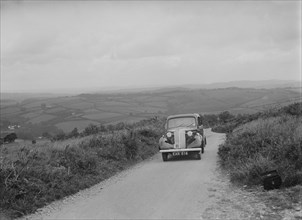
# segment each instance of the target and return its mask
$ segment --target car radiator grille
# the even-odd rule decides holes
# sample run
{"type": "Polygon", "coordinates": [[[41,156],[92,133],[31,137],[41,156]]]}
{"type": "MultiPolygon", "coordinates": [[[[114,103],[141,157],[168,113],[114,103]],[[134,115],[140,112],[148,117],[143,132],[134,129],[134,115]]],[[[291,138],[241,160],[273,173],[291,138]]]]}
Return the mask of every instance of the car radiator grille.
{"type": "Polygon", "coordinates": [[[179,131],[174,133],[174,139],[175,141],[174,148],[186,148],[186,141],[185,130],[179,130],[179,131]]]}

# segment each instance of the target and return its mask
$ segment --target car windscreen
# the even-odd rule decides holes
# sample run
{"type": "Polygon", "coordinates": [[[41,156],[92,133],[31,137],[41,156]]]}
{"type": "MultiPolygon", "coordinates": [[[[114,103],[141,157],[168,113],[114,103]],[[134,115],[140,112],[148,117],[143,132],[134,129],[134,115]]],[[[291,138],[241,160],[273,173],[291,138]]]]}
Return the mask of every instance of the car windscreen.
{"type": "Polygon", "coordinates": [[[171,128],[184,127],[195,127],[196,125],[196,121],[194,117],[183,117],[179,118],[175,118],[169,119],[167,123],[167,126],[170,130],[171,128]]]}

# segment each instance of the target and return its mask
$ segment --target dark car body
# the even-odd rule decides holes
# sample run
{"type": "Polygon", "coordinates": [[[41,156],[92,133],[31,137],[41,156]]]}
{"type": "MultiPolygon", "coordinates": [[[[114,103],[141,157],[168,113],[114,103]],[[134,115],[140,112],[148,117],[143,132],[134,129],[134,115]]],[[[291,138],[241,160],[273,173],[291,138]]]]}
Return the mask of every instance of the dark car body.
{"type": "Polygon", "coordinates": [[[202,123],[202,119],[200,115],[196,113],[190,114],[184,114],[172,115],[167,118],[165,126],[166,133],[160,138],[159,143],[159,149],[162,154],[163,161],[166,161],[171,154],[173,156],[178,155],[196,155],[197,159],[201,159],[201,154],[204,153],[204,148],[206,144],[206,137],[205,137],[202,123]]]}

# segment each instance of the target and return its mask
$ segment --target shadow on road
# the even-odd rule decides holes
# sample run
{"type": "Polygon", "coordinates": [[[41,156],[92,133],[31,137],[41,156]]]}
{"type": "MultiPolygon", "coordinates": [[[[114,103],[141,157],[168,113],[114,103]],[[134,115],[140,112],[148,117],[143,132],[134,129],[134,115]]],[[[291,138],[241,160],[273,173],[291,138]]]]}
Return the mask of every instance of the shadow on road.
{"type": "Polygon", "coordinates": [[[173,156],[169,155],[168,160],[165,162],[172,162],[183,161],[194,160],[198,160],[195,155],[191,155],[177,156],[173,156]]]}

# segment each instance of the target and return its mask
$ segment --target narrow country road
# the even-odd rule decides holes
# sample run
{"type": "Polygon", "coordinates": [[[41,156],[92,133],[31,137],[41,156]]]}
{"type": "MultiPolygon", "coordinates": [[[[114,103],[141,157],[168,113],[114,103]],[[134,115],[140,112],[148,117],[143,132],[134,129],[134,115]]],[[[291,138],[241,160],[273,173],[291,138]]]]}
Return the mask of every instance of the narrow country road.
{"type": "Polygon", "coordinates": [[[265,210],[265,206],[246,191],[231,187],[226,177],[221,174],[217,168],[217,148],[223,141],[226,135],[214,133],[206,129],[207,141],[207,145],[201,160],[188,159],[172,160],[167,162],[163,162],[159,153],[153,157],[89,189],[80,192],[76,195],[54,203],[40,210],[36,214],[25,217],[25,219],[244,219],[262,219],[261,210],[265,210]]]}
{"type": "Polygon", "coordinates": [[[159,153],[152,158],[139,164],[128,170],[114,177],[87,190],[80,192],[80,194],[71,199],[54,204],[52,208],[48,207],[41,211],[41,217],[36,214],[36,218],[49,219],[200,219],[201,215],[208,204],[210,193],[209,189],[212,179],[215,178],[215,173],[217,158],[217,151],[218,145],[224,140],[224,135],[213,133],[207,130],[207,145],[201,160],[189,159],[172,160],[167,162],[163,162],[159,153]]]}

